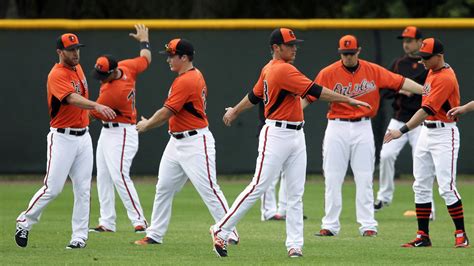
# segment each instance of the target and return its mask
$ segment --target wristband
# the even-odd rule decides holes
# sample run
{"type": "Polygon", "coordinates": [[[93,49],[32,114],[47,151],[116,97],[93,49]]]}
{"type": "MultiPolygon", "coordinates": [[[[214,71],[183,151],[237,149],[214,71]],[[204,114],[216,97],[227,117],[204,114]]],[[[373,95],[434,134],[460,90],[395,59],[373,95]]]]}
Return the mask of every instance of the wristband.
{"type": "Polygon", "coordinates": [[[408,132],[409,130],[409,129],[406,124],[402,126],[399,130],[402,134],[404,134],[408,132]]]}
{"type": "Polygon", "coordinates": [[[148,42],[143,41],[145,42],[140,42],[140,49],[146,49],[151,50],[150,47],[150,43],[148,42]]]}

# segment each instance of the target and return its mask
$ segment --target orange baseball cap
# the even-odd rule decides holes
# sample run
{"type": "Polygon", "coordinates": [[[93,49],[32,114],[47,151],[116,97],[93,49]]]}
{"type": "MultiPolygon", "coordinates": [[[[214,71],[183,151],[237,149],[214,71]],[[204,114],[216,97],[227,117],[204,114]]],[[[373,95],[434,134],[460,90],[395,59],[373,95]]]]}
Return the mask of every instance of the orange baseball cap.
{"type": "Polygon", "coordinates": [[[277,44],[286,44],[291,45],[303,42],[303,40],[299,39],[297,39],[294,33],[291,29],[285,28],[277,28],[271,33],[270,38],[270,45],[277,44]]]}
{"type": "Polygon", "coordinates": [[[194,55],[195,51],[193,46],[188,40],[184,39],[177,38],[170,41],[169,43],[165,44],[165,50],[159,52],[160,54],[177,55],[175,54],[182,55],[194,55]]]}
{"type": "Polygon", "coordinates": [[[92,75],[95,79],[99,80],[103,80],[107,78],[117,68],[118,64],[116,59],[111,55],[104,55],[97,58],[96,63],[93,70],[92,71],[92,75]]]}
{"type": "Polygon", "coordinates": [[[72,50],[80,47],[84,47],[86,45],[79,43],[78,37],[75,34],[71,33],[66,33],[57,38],[57,49],[66,50],[72,50]]]}
{"type": "Polygon", "coordinates": [[[409,26],[405,28],[401,35],[397,37],[398,39],[409,38],[419,39],[422,38],[422,34],[420,30],[417,27],[413,26],[409,26]]]}
{"type": "Polygon", "coordinates": [[[359,51],[359,47],[358,42],[356,37],[352,35],[344,35],[339,41],[339,45],[338,52],[341,53],[355,53],[359,51]]]}
{"type": "Polygon", "coordinates": [[[417,54],[422,57],[430,57],[437,54],[443,54],[444,52],[444,47],[442,43],[438,39],[432,38],[428,38],[423,40],[421,47],[418,53],[417,54]]]}

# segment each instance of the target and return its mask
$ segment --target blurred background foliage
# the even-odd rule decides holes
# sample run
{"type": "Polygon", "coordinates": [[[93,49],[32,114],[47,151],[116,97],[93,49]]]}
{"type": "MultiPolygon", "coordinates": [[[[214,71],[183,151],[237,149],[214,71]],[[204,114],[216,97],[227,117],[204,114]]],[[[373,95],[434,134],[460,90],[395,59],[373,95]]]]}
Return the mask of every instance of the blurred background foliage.
{"type": "Polygon", "coordinates": [[[431,18],[435,17],[452,18],[471,18],[474,14],[474,0],[393,0],[389,1],[367,0],[265,0],[166,0],[129,0],[125,1],[101,0],[1,0],[0,4],[0,18],[37,19],[41,18],[102,19],[114,18],[119,19],[131,19],[135,18],[152,19],[180,19],[219,18],[431,18]]]}

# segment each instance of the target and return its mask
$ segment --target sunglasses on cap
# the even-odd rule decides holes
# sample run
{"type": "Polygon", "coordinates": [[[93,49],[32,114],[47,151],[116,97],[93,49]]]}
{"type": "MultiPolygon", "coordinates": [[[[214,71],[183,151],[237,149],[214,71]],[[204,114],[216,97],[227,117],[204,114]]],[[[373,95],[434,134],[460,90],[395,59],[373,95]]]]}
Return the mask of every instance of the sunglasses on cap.
{"type": "Polygon", "coordinates": [[[340,54],[344,55],[342,56],[347,56],[351,55],[352,56],[356,54],[353,52],[344,52],[340,54]]]}

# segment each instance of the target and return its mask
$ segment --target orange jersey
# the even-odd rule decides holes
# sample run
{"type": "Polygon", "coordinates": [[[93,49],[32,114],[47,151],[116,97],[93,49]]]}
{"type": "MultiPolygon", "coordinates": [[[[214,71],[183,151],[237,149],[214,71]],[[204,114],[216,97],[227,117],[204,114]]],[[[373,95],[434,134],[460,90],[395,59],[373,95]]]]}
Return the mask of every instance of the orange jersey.
{"type": "Polygon", "coordinates": [[[100,120],[134,124],[136,123],[136,111],[135,107],[136,91],[135,87],[137,75],[147,69],[148,65],[148,60],[144,57],[135,57],[137,58],[120,61],[118,64],[118,68],[122,74],[120,78],[101,85],[100,92],[97,102],[104,105],[108,106],[116,111],[117,115],[115,119],[109,120],[96,111],[91,111],[92,115],[100,120]]]}
{"type": "Polygon", "coordinates": [[[80,65],[76,65],[74,69],[68,68],[61,64],[56,63],[48,75],[47,86],[47,97],[50,119],[50,126],[54,128],[83,128],[89,126],[88,110],[83,109],[69,104],[65,101],[67,96],[73,93],[77,93],[87,99],[89,98],[86,78],[80,65]]]}
{"type": "MultiPolygon", "coordinates": [[[[398,74],[393,73],[378,65],[364,60],[359,59],[359,65],[354,73],[349,72],[344,66],[342,61],[338,61],[328,66],[319,72],[315,80],[316,84],[320,85],[346,96],[369,103],[373,109],[353,107],[348,104],[332,102],[327,115],[328,119],[339,118],[346,118],[351,119],[365,117],[374,117],[378,111],[380,98],[380,88],[388,88],[396,91],[400,90],[403,85],[405,78],[398,74]]],[[[313,100],[310,96],[309,101],[313,100]]]]}
{"type": "Polygon", "coordinates": [[[266,119],[289,121],[296,122],[304,120],[300,99],[305,96],[314,83],[299,71],[292,65],[281,60],[272,59],[262,70],[260,76],[253,89],[255,96],[262,98],[265,106],[264,111],[266,119]]]}
{"type": "Polygon", "coordinates": [[[443,68],[435,71],[431,70],[429,72],[423,88],[422,103],[422,108],[429,111],[430,117],[429,115],[425,120],[449,122],[453,121],[447,118],[446,113],[452,108],[460,105],[460,98],[459,85],[455,74],[452,68],[447,63],[443,68]]]}
{"type": "Polygon", "coordinates": [[[169,120],[169,130],[172,132],[179,132],[202,128],[204,128],[208,126],[207,116],[205,112],[206,107],[207,87],[203,76],[199,70],[194,68],[179,75],[174,81],[169,91],[168,97],[163,106],[175,113],[169,120]]]}

